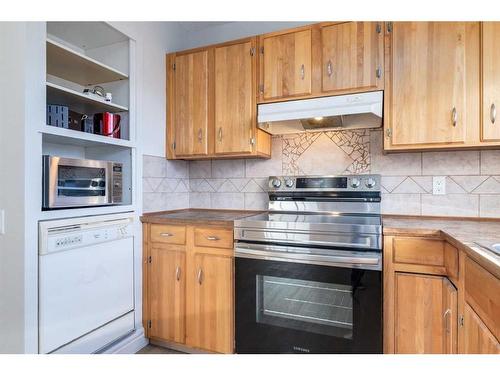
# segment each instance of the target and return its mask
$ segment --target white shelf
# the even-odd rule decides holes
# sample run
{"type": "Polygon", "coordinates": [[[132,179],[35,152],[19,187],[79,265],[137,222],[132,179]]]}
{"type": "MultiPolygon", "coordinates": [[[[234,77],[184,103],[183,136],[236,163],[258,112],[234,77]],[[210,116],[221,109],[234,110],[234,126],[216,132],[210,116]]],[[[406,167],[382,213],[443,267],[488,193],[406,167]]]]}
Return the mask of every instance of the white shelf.
{"type": "Polygon", "coordinates": [[[129,37],[116,29],[106,22],[96,21],[68,21],[64,22],[58,21],[47,22],[47,34],[65,41],[83,50],[93,49],[101,47],[106,47],[115,44],[128,41],[129,37]]]}
{"type": "Polygon", "coordinates": [[[54,126],[45,125],[39,130],[43,135],[43,141],[51,143],[61,143],[78,146],[87,147],[102,145],[110,145],[124,147],[133,147],[135,146],[133,142],[129,140],[113,138],[89,133],[82,132],[75,130],[56,127],[54,126]]]}
{"type": "Polygon", "coordinates": [[[63,105],[67,106],[71,109],[81,113],[89,114],[93,114],[101,112],[121,112],[128,111],[127,107],[123,106],[103,100],[97,99],[71,89],[50,82],[46,82],[47,94],[47,104],[63,105]]]}
{"type": "Polygon", "coordinates": [[[40,211],[39,220],[51,220],[78,217],[111,214],[130,212],[135,212],[135,205],[117,205],[113,206],[89,207],[83,208],[61,209],[44,211],[40,211]]]}
{"type": "Polygon", "coordinates": [[[54,76],[85,86],[117,81],[128,79],[128,75],[87,56],[49,38],[46,41],[47,65],[47,73],[54,76]]]}

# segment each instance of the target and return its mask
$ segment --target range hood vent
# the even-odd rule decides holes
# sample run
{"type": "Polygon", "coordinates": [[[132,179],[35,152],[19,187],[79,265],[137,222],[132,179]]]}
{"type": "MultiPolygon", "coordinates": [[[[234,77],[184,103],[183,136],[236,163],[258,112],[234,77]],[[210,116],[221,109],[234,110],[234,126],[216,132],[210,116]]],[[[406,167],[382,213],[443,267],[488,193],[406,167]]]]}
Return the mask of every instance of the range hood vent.
{"type": "Polygon", "coordinates": [[[271,134],[287,134],[303,132],[371,128],[382,127],[383,91],[372,92],[291,101],[258,105],[258,127],[271,134]]]}

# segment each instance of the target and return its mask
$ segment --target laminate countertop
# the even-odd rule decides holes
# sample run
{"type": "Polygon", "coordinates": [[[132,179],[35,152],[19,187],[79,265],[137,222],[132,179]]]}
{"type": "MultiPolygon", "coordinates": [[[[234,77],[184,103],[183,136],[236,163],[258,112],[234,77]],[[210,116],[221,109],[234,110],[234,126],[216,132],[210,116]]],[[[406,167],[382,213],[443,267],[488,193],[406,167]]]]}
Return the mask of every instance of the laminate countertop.
{"type": "MultiPolygon", "coordinates": [[[[500,278],[500,256],[484,248],[478,244],[489,246],[500,242],[500,220],[478,220],[419,217],[395,216],[383,215],[383,235],[435,237],[445,240],[454,246],[464,251],[473,259],[493,274],[500,278]]],[[[234,221],[263,212],[264,211],[238,210],[194,209],[154,212],[145,214],[140,218],[143,223],[166,224],[177,224],[186,225],[195,224],[222,226],[233,228],[234,221]]]]}
{"type": "Polygon", "coordinates": [[[473,259],[498,278],[500,278],[500,256],[486,249],[478,244],[485,246],[490,246],[494,244],[500,243],[500,221],[435,218],[419,217],[389,216],[383,216],[383,235],[406,236],[419,236],[440,238],[447,241],[454,246],[464,251],[473,259]]]}
{"type": "Polygon", "coordinates": [[[143,223],[166,224],[179,224],[184,225],[197,224],[233,227],[234,221],[250,216],[261,213],[263,211],[239,210],[229,210],[207,209],[185,209],[183,210],[179,210],[156,212],[148,213],[141,216],[141,220],[143,223]]]}

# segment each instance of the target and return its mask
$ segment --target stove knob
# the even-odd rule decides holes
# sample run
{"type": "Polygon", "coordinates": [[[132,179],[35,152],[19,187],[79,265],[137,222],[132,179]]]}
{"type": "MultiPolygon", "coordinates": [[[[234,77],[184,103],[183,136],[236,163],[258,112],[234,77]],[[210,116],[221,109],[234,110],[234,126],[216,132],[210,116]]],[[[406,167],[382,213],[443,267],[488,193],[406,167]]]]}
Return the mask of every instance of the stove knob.
{"type": "Polygon", "coordinates": [[[352,178],[351,182],[351,186],[352,188],[356,188],[360,186],[360,180],[357,178],[352,178]]]}
{"type": "Polygon", "coordinates": [[[371,188],[375,187],[376,183],[376,181],[372,178],[368,178],[365,183],[365,184],[367,188],[371,188]]]}
{"type": "Polygon", "coordinates": [[[271,183],[272,185],[272,187],[277,188],[279,188],[281,185],[281,180],[280,180],[276,178],[274,179],[273,179],[271,183]]]}
{"type": "Polygon", "coordinates": [[[285,182],[285,186],[288,188],[292,188],[294,184],[294,183],[293,179],[286,179],[285,182]]]}

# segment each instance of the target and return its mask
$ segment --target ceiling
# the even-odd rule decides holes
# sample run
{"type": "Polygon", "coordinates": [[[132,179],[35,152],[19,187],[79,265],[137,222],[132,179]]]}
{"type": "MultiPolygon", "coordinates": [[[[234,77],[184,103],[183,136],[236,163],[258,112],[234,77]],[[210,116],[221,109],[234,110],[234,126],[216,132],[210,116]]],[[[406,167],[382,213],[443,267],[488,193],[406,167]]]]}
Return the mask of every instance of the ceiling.
{"type": "Polygon", "coordinates": [[[225,21],[226,22],[207,21],[191,22],[187,21],[189,22],[172,22],[178,25],[186,32],[195,32],[208,28],[228,24],[233,22],[225,21]]]}

